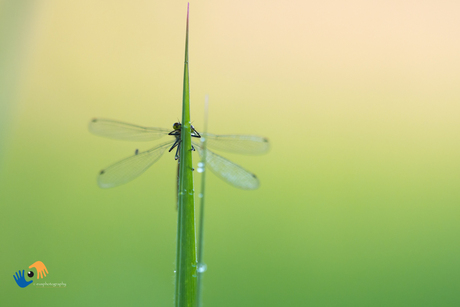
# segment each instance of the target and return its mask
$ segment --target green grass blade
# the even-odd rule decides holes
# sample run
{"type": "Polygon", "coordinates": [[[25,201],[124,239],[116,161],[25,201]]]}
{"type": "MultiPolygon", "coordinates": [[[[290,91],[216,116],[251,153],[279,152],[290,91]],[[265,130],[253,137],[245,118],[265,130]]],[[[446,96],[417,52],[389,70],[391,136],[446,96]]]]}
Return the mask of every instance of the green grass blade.
{"type": "Polygon", "coordinates": [[[196,263],[197,265],[195,241],[196,242],[194,207],[194,195],[192,165],[191,138],[190,107],[189,73],[188,68],[188,34],[189,14],[187,9],[187,18],[184,71],[183,92],[183,106],[181,136],[179,171],[178,208],[177,252],[176,255],[176,272],[175,307],[196,307],[196,279],[196,263]]]}
{"type": "Polygon", "coordinates": [[[197,307],[202,307],[202,284],[203,274],[206,269],[206,266],[203,260],[204,246],[204,216],[205,196],[206,162],[207,127],[208,115],[208,98],[206,95],[205,104],[205,113],[203,135],[201,139],[201,145],[203,153],[201,163],[198,168],[198,172],[201,172],[201,180],[200,205],[199,231],[198,244],[198,252],[197,293],[197,307]]]}

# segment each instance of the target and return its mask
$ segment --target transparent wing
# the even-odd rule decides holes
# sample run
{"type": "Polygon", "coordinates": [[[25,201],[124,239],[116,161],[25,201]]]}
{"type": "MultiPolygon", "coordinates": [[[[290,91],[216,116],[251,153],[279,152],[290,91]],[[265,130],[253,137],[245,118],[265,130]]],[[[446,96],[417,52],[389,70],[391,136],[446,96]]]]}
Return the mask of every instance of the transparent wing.
{"type": "Polygon", "coordinates": [[[134,179],[140,175],[160,158],[164,152],[173,142],[173,141],[161,144],[147,151],[135,154],[135,155],[122,160],[101,171],[97,179],[99,187],[104,188],[111,188],[128,182],[134,179]]]}
{"type": "Polygon", "coordinates": [[[144,127],[130,124],[108,119],[103,119],[95,118],[90,121],[89,126],[89,131],[97,135],[115,139],[134,141],[149,141],[158,139],[165,135],[166,135],[171,131],[166,129],[161,128],[149,127],[144,127]]]}
{"type": "Polygon", "coordinates": [[[207,138],[207,146],[212,149],[225,151],[234,153],[256,155],[266,153],[269,149],[269,143],[268,139],[263,137],[251,135],[216,135],[207,133],[209,134],[201,136],[207,138]]]}
{"type": "MultiPolygon", "coordinates": [[[[248,171],[244,169],[240,166],[216,154],[211,151],[207,150],[206,155],[206,165],[219,177],[228,183],[238,188],[248,190],[253,190],[259,188],[259,180],[255,175],[248,171]]],[[[198,146],[195,147],[201,156],[203,155],[203,150],[198,146]]]]}

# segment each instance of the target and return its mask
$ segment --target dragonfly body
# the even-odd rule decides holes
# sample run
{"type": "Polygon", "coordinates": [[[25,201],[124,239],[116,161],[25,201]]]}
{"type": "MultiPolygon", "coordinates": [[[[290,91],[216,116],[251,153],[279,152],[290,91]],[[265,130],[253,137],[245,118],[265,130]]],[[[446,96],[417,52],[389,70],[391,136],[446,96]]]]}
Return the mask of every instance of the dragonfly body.
{"type": "MultiPolygon", "coordinates": [[[[173,128],[174,130],[167,134],[170,135],[175,136],[176,140],[169,150],[170,153],[175,147],[177,147],[175,157],[176,160],[180,159],[179,158],[181,139],[181,127],[182,127],[181,123],[177,122],[173,124],[173,128]]],[[[191,135],[192,137],[201,138],[201,135],[197,132],[193,126],[191,126],[191,135]]],[[[195,150],[193,146],[193,144],[191,150],[195,150]]]]}
{"type": "MultiPolygon", "coordinates": [[[[174,137],[174,139],[156,146],[146,151],[141,152],[137,149],[133,155],[110,166],[100,172],[98,178],[98,185],[102,188],[111,188],[126,183],[137,177],[157,161],[168,148],[170,153],[176,147],[175,159],[180,161],[181,131],[182,127],[181,123],[173,123],[173,131],[161,128],[139,126],[108,119],[92,119],[89,124],[89,130],[94,134],[114,139],[134,141],[152,141],[168,135],[174,137]]],[[[191,125],[191,135],[194,139],[203,137],[207,138],[207,147],[235,153],[250,154],[262,154],[268,151],[269,145],[267,138],[250,135],[215,135],[211,134],[201,135],[191,125]]],[[[236,164],[207,149],[205,157],[207,165],[215,174],[228,183],[238,188],[250,190],[255,189],[259,186],[259,181],[255,175],[236,164]]],[[[191,150],[197,149],[199,154],[203,156],[204,152],[200,145],[192,140],[191,150]]]]}

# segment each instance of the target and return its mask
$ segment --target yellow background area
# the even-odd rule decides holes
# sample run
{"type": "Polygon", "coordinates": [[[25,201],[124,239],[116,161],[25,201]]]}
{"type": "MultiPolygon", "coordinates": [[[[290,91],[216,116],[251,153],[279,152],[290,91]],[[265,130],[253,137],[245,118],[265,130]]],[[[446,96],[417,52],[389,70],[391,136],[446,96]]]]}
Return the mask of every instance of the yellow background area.
{"type": "MultiPolygon", "coordinates": [[[[205,94],[209,95],[209,132],[220,134],[252,134],[268,137],[272,146],[268,155],[246,156],[217,152],[256,174],[262,183],[258,191],[239,191],[210,173],[207,177],[207,193],[204,258],[209,268],[204,276],[203,306],[459,306],[460,264],[460,205],[460,4],[455,1],[195,1],[190,3],[190,30],[189,51],[192,125],[202,131],[205,94]]],[[[100,169],[157,143],[133,143],[100,138],[89,133],[87,126],[91,118],[102,117],[145,126],[169,128],[181,117],[186,1],[49,1],[1,1],[0,6],[0,176],[1,306],[173,306],[177,213],[175,207],[176,162],[170,152],[135,181],[113,189],[101,190],[95,182],[100,169]],[[50,272],[43,281],[67,284],[66,289],[19,288],[11,275],[41,260],[50,272]]],[[[195,173],[196,192],[200,186],[200,175],[195,173]]]]}

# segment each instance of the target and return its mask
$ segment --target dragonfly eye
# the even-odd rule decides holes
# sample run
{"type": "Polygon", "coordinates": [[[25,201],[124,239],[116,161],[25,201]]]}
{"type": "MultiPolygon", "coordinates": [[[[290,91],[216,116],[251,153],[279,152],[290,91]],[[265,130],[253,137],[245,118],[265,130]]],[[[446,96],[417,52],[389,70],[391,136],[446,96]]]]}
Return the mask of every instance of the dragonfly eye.
{"type": "Polygon", "coordinates": [[[181,128],[181,124],[178,122],[177,122],[173,124],[173,129],[176,130],[180,130],[181,128]]]}

